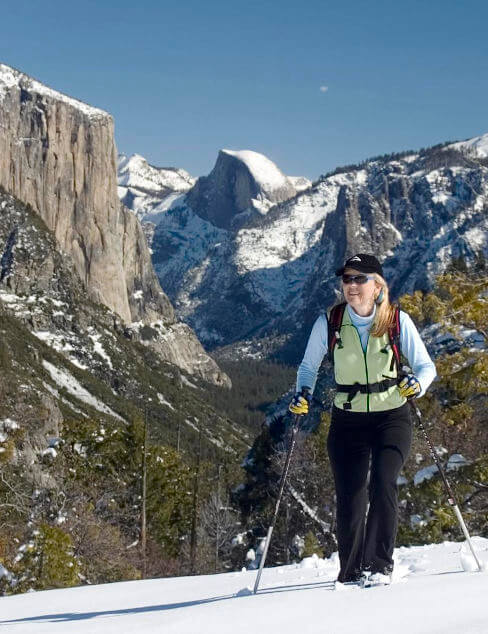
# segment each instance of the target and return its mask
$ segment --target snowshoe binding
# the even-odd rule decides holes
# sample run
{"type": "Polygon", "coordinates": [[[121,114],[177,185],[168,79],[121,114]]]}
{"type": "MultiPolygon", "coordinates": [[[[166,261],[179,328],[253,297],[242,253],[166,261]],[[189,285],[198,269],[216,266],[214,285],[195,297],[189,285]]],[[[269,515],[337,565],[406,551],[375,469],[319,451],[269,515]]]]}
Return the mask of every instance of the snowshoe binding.
{"type": "Polygon", "coordinates": [[[392,580],[391,578],[391,574],[386,574],[379,572],[373,573],[366,571],[362,573],[360,584],[360,588],[366,588],[390,585],[392,580]]]}

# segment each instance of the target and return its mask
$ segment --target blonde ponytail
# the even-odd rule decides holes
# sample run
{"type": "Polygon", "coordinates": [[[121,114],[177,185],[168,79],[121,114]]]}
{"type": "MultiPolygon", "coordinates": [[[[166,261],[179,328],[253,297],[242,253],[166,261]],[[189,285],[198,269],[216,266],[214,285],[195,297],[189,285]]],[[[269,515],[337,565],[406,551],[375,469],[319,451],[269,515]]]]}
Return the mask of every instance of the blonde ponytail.
{"type": "Polygon", "coordinates": [[[375,320],[372,328],[370,334],[376,337],[380,337],[387,333],[389,328],[394,325],[395,306],[390,303],[388,286],[383,277],[376,273],[372,273],[375,280],[381,287],[379,294],[377,299],[381,299],[380,303],[377,302],[375,320]]]}

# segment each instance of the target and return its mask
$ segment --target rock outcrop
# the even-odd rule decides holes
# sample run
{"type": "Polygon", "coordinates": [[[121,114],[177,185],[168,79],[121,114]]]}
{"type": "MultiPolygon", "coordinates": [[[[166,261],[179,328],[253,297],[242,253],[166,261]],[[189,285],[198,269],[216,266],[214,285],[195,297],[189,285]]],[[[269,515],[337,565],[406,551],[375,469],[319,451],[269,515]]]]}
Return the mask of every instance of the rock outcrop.
{"type": "Polygon", "coordinates": [[[254,215],[265,214],[272,205],[286,200],[295,195],[297,191],[290,180],[283,174],[275,164],[262,154],[247,150],[240,151],[220,150],[214,169],[208,176],[199,178],[196,184],[187,197],[187,204],[203,218],[224,229],[236,228],[254,215]]]}

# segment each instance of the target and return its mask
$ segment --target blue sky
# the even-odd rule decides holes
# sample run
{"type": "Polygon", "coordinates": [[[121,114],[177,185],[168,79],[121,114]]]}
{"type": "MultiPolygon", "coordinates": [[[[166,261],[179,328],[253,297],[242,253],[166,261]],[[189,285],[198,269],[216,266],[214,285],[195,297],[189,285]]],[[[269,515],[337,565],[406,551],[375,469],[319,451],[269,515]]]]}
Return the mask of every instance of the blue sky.
{"type": "Polygon", "coordinates": [[[334,1],[243,0],[139,1],[84,0],[83,4],[56,0],[34,1],[2,2],[2,35],[0,39],[0,61],[20,69],[52,87],[110,112],[115,117],[116,139],[119,152],[143,154],[152,164],[183,167],[196,177],[212,170],[219,148],[250,149],[267,154],[286,174],[315,178],[337,166],[358,161],[374,155],[471,137],[488,132],[488,4],[485,0],[334,1]]]}

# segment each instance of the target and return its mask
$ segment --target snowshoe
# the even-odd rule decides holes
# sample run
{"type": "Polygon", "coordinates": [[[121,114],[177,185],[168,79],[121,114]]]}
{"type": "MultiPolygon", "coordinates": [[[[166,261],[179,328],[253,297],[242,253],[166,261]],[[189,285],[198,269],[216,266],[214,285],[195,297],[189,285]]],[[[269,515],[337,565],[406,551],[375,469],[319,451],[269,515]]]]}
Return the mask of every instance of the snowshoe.
{"type": "Polygon", "coordinates": [[[360,582],[360,588],[368,588],[378,586],[383,586],[391,584],[391,574],[384,574],[379,572],[373,573],[367,572],[363,572],[360,582]]]}

